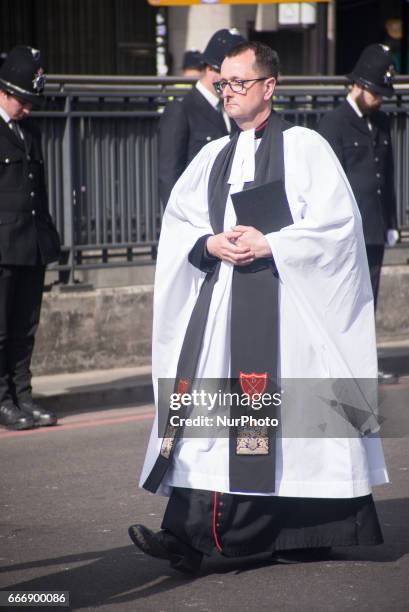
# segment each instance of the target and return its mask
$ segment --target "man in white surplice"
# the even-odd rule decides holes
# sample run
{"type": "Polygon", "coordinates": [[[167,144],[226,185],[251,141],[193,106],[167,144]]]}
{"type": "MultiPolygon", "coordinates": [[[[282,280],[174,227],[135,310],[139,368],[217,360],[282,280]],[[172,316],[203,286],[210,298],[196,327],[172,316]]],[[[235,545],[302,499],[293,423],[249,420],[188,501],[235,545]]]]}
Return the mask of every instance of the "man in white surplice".
{"type": "MultiPolygon", "coordinates": [[[[284,187],[293,223],[267,235],[250,226],[237,226],[231,196],[256,177],[255,154],[273,118],[271,103],[278,73],[277,54],[261,43],[244,43],[230,53],[223,62],[218,89],[223,95],[225,110],[241,128],[226,181],[229,186],[224,215],[224,229],[215,235],[210,219],[208,193],[213,166],[231,145],[228,136],[204,146],[174,186],[163,220],[155,280],[153,340],[153,376],[156,399],[158,378],[175,379],[186,330],[205,278],[217,261],[219,273],[212,292],[196,370],[198,378],[230,377],[230,338],[231,286],[234,267],[252,265],[257,260],[273,260],[279,277],[279,374],[286,379],[377,379],[375,330],[372,295],[359,211],[345,174],[330,147],[314,130],[289,125],[283,131],[284,187]]],[[[278,559],[302,560],[301,548],[309,554],[335,546],[382,543],[382,537],[372,497],[372,486],[388,482],[381,443],[377,436],[302,438],[281,438],[276,446],[275,491],[232,491],[229,481],[229,439],[178,439],[168,466],[154,488],[148,486],[164,447],[155,420],[142,472],[141,486],[170,498],[161,529],[157,534],[142,525],[131,525],[129,532],[134,543],[148,555],[169,559],[174,567],[183,571],[197,571],[203,556],[217,551],[229,557],[269,551],[278,559]]]]}

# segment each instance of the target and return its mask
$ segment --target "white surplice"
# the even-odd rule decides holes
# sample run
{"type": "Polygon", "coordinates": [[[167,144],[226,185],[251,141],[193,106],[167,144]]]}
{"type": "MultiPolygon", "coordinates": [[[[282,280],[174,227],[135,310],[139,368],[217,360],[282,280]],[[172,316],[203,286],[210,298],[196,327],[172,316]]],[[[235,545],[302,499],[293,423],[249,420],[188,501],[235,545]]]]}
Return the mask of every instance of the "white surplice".
{"type": "MultiPolygon", "coordinates": [[[[280,356],[280,374],[282,378],[377,378],[377,367],[374,310],[360,214],[348,181],[332,149],[316,132],[303,127],[292,127],[284,132],[285,189],[294,223],[267,236],[280,277],[280,356]]],[[[185,332],[205,274],[188,262],[188,254],[200,236],[213,233],[208,215],[208,181],[214,160],[228,141],[227,136],[205,146],[187,168],[174,187],[164,215],[155,276],[152,367],[156,399],[158,378],[174,378],[185,332]]],[[[372,486],[388,482],[381,441],[377,436],[360,438],[280,438],[276,445],[276,488],[270,495],[321,498],[351,498],[370,494],[372,486]]],[[[186,438],[178,442],[172,465],[157,491],[168,496],[173,486],[229,492],[229,441],[225,439],[200,439],[186,438]]],[[[232,265],[223,261],[212,298],[197,371],[197,377],[228,378],[230,373],[230,312],[232,265]]],[[[252,130],[240,133],[229,181],[231,194],[241,190],[244,182],[254,179],[254,156],[257,145],[252,130]]],[[[140,482],[142,486],[158,456],[161,444],[155,418],[140,482]]],[[[231,199],[227,199],[224,228],[229,229],[236,221],[231,199]]]]}

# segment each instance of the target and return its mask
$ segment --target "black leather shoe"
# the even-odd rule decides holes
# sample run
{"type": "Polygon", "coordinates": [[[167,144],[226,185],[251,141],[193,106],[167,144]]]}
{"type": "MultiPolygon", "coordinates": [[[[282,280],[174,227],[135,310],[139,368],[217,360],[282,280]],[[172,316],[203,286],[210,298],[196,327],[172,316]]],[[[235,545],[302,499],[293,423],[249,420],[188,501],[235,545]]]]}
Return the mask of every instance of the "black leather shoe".
{"type": "Polygon", "coordinates": [[[203,555],[185,544],[168,531],[164,530],[155,533],[148,528],[139,524],[129,526],[128,532],[130,537],[133,542],[142,552],[153,557],[168,560],[172,568],[187,574],[196,574],[200,569],[203,555]]]}
{"type": "Polygon", "coordinates": [[[32,416],[35,426],[51,426],[57,424],[57,416],[52,412],[41,408],[33,402],[25,401],[19,401],[18,404],[19,408],[24,412],[32,416]]]}
{"type": "Polygon", "coordinates": [[[25,413],[16,406],[12,404],[0,405],[0,424],[5,426],[11,430],[24,430],[33,428],[35,426],[33,417],[29,414],[25,413]]]}
{"type": "Polygon", "coordinates": [[[380,370],[378,372],[378,380],[379,384],[397,384],[399,381],[399,377],[397,374],[380,370]]]}
{"type": "Polygon", "coordinates": [[[174,555],[169,551],[161,541],[160,533],[156,534],[145,526],[138,524],[129,527],[128,532],[131,539],[136,546],[144,553],[153,557],[168,560],[172,560],[174,555]]]}

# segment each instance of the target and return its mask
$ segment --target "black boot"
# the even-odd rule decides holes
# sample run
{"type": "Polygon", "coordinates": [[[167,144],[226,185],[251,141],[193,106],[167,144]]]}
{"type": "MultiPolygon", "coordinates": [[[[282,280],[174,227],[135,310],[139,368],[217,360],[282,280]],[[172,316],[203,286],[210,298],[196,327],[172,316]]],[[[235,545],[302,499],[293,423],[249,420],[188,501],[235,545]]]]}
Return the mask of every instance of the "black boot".
{"type": "Polygon", "coordinates": [[[36,426],[51,426],[57,424],[57,416],[51,411],[42,409],[36,404],[31,400],[18,400],[18,405],[21,410],[31,415],[33,419],[36,426]]]}
{"type": "Polygon", "coordinates": [[[10,430],[23,430],[30,429],[34,427],[34,420],[32,416],[24,412],[17,407],[13,404],[5,404],[0,406],[0,425],[6,426],[10,430]]]}
{"type": "Polygon", "coordinates": [[[398,384],[399,382],[399,376],[396,374],[391,372],[387,372],[380,370],[378,372],[378,380],[379,384],[385,385],[386,384],[398,384]]]}

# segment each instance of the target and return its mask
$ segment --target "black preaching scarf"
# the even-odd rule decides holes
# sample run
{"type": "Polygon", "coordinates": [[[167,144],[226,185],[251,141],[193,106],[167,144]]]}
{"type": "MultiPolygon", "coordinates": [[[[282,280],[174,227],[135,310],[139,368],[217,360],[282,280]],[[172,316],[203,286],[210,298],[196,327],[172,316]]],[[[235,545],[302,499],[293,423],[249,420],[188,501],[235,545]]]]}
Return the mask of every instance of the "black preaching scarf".
{"type": "MultiPolygon", "coordinates": [[[[231,337],[231,381],[240,381],[242,374],[268,374],[268,386],[264,391],[274,393],[277,377],[277,357],[279,353],[278,324],[278,276],[272,258],[258,260],[247,266],[236,266],[233,271],[232,288],[231,337]]],[[[232,197],[238,218],[238,223],[252,225],[264,233],[276,231],[292,222],[284,187],[284,166],[283,131],[292,126],[273,112],[268,120],[262,139],[255,156],[255,180],[244,185],[243,192],[232,197]],[[271,192],[271,215],[265,221],[267,194],[271,192]],[[251,210],[254,203],[254,218],[251,210]]],[[[271,434],[258,436],[252,431],[236,431],[230,438],[229,469],[230,491],[269,493],[275,490],[275,445],[271,434]]],[[[178,363],[175,391],[187,392],[195,377],[214,286],[218,279],[220,263],[211,272],[207,273],[187,327],[178,363]]],[[[228,182],[239,135],[237,132],[215,159],[209,178],[208,195],[210,221],[214,234],[222,233],[223,229],[226,203],[230,188],[228,182]]],[[[181,435],[180,428],[173,428],[168,425],[159,455],[143,487],[155,493],[171,463],[177,437],[181,435]]]]}

